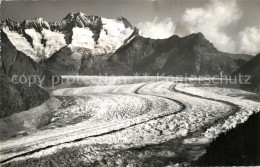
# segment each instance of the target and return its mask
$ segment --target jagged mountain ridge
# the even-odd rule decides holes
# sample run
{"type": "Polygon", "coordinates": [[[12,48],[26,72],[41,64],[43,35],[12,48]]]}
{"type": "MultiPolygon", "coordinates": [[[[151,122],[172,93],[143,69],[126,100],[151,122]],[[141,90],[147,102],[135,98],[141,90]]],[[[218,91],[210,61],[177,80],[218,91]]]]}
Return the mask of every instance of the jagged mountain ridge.
{"type": "Polygon", "coordinates": [[[94,62],[90,56],[83,58],[79,73],[83,75],[95,75],[101,73],[101,74],[116,75],[133,75],[137,74],[141,75],[145,74],[154,75],[160,74],[169,75],[215,75],[221,72],[224,74],[230,75],[233,71],[253,57],[247,55],[233,54],[229,54],[218,51],[204,36],[202,33],[197,33],[181,38],[175,35],[167,39],[158,40],[137,36],[127,45],[119,49],[106,60],[97,62],[94,64],[89,62],[94,62]]]}
{"type": "Polygon", "coordinates": [[[129,40],[129,38],[136,33],[138,33],[136,28],[130,25],[128,21],[122,17],[115,20],[94,16],[86,16],[85,14],[78,12],[80,13],[70,13],[60,22],[50,23],[41,18],[27,19],[21,23],[15,22],[8,19],[2,22],[3,26],[3,33],[5,33],[18,50],[31,57],[34,61],[39,62],[52,56],[57,51],[63,47],[67,46],[74,50],[80,47],[90,50],[94,54],[108,54],[113,52],[129,40]],[[23,43],[22,47],[20,43],[23,43]]]}
{"type": "Polygon", "coordinates": [[[87,16],[80,12],[78,13],[69,13],[61,22],[49,23],[40,18],[33,19],[18,23],[7,20],[3,23],[4,27],[4,32],[18,50],[30,56],[36,62],[42,66],[55,73],[61,75],[72,75],[76,74],[85,75],[97,75],[101,74],[116,75],[132,75],[135,73],[142,73],[146,72],[150,75],[154,75],[158,73],[170,75],[181,75],[186,74],[203,75],[207,74],[212,75],[218,74],[221,72],[229,75],[253,57],[246,55],[223,53],[217,50],[201,33],[193,34],[181,38],[175,35],[167,39],[156,39],[145,38],[139,35],[138,29],[133,26],[123,17],[113,20],[95,16],[87,16]],[[27,47],[23,47],[17,46],[16,41],[22,41],[26,39],[27,47]]]}

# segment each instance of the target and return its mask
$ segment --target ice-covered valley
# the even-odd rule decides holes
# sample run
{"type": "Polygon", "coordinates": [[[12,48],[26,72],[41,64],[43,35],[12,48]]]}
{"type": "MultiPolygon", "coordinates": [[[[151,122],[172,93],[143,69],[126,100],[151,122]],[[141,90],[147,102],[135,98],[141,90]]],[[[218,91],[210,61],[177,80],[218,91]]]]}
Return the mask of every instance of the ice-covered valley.
{"type": "MultiPolygon", "coordinates": [[[[125,83],[110,85],[80,84],[81,87],[74,87],[66,84],[50,91],[52,98],[43,105],[30,111],[36,113],[34,118],[28,111],[19,113],[19,122],[15,114],[0,120],[2,134],[7,127],[12,125],[13,129],[12,135],[5,134],[0,141],[0,160],[3,166],[52,166],[66,164],[66,165],[87,166],[132,166],[136,164],[164,166],[168,165],[187,164],[204,153],[206,146],[220,134],[224,133],[242,123],[246,122],[249,116],[256,112],[260,111],[259,95],[228,87],[205,84],[190,84],[179,82],[171,82],[161,79],[139,77],[139,79],[129,77],[125,83]],[[44,119],[39,117],[44,114],[44,119]]],[[[90,80],[94,77],[85,77],[90,80]]]]}

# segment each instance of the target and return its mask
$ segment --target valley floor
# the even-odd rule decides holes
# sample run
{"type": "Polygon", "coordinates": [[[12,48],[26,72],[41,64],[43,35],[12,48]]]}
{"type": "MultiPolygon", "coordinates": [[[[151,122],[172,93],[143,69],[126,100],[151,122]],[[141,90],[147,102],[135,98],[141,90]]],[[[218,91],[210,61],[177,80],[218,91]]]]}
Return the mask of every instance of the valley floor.
{"type": "Polygon", "coordinates": [[[0,130],[1,134],[0,143],[0,160],[3,166],[128,166],[161,166],[181,164],[188,164],[193,160],[204,154],[207,146],[211,143],[213,139],[242,123],[246,122],[250,115],[260,110],[259,95],[243,91],[234,87],[219,85],[214,85],[203,83],[199,84],[195,83],[189,84],[180,82],[156,81],[151,78],[147,80],[138,79],[134,81],[129,79],[128,83],[115,85],[82,85],[78,87],[67,85],[51,91],[53,97],[43,105],[29,111],[25,111],[0,120],[0,130]],[[10,131],[7,127],[13,127],[10,131]]]}

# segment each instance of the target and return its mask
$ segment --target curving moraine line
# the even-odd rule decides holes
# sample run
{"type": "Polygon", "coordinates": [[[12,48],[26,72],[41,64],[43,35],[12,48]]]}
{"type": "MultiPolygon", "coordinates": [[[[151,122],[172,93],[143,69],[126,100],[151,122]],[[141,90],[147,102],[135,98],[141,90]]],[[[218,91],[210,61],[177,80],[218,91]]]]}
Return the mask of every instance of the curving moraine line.
{"type": "MultiPolygon", "coordinates": [[[[53,144],[26,152],[22,153],[0,161],[1,164],[7,163],[12,160],[19,157],[28,156],[41,151],[57,146],[70,143],[77,142],[93,137],[97,137],[118,132],[119,132],[128,128],[132,127],[149,122],[150,121],[166,117],[168,116],[177,114],[187,110],[190,108],[189,103],[184,103],[181,101],[172,98],[175,98],[173,97],[166,97],[162,95],[155,94],[159,92],[152,92],[152,94],[146,94],[141,92],[141,90],[146,86],[150,84],[148,83],[149,84],[144,84],[142,85],[133,92],[133,94],[137,94],[141,96],[152,96],[162,98],[173,101],[179,105],[180,105],[180,109],[179,110],[172,113],[168,113],[160,115],[156,117],[136,123],[135,123],[131,125],[106,132],[93,135],[91,135],[73,140],[64,142],[57,144],[53,144]]],[[[214,99],[192,94],[182,91],[176,89],[176,83],[172,83],[171,87],[166,88],[173,92],[182,94],[196,98],[212,101],[224,104],[230,106],[232,109],[232,111],[224,117],[222,118],[217,119],[216,121],[220,121],[240,110],[240,107],[237,105],[226,101],[214,99]]],[[[117,91],[113,92],[110,93],[117,93],[117,91]]],[[[118,89],[120,89],[119,86],[118,89]]],[[[122,88],[124,87],[123,85],[122,88]]]]}
{"type": "MultiPolygon", "coordinates": [[[[148,82],[148,84],[144,84],[137,89],[136,90],[134,93],[135,94],[149,96],[153,96],[166,99],[174,102],[181,106],[179,110],[172,113],[168,113],[160,115],[157,116],[148,120],[143,120],[140,122],[132,124],[131,125],[106,132],[93,135],[90,135],[86,137],[82,137],[77,139],[64,142],[57,144],[51,144],[45,147],[43,147],[26,152],[1,160],[0,163],[3,164],[7,163],[12,160],[19,157],[28,156],[40,151],[65,144],[82,141],[88,138],[96,137],[105,135],[121,131],[128,128],[133,127],[137,125],[143,124],[148,122],[154,120],[177,114],[185,110],[186,109],[186,105],[181,102],[177,100],[166,97],[165,97],[158,95],[147,95],[139,93],[140,90],[144,87],[149,84],[148,82]]],[[[6,152],[8,152],[7,150],[6,152]]]]}
{"type": "Polygon", "coordinates": [[[172,91],[187,95],[189,96],[198,98],[217,102],[224,104],[225,104],[231,107],[233,109],[229,112],[231,113],[226,115],[225,116],[220,118],[221,119],[215,120],[218,121],[213,123],[215,123],[220,122],[224,120],[230,116],[233,115],[241,110],[241,107],[240,106],[230,102],[222,100],[210,98],[197,95],[185,92],[186,91],[182,91],[177,89],[176,88],[177,85],[172,85],[169,90],[172,91]]]}

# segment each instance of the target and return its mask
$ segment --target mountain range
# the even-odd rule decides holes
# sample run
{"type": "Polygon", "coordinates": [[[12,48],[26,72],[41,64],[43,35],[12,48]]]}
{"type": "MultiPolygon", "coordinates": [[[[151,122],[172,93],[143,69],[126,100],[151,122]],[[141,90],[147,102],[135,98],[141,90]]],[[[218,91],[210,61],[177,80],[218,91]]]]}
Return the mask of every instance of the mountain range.
{"type": "Polygon", "coordinates": [[[42,18],[27,19],[22,22],[15,22],[9,19],[5,20],[1,22],[2,32],[3,67],[6,74],[9,76],[26,70],[26,74],[33,73],[40,71],[41,75],[46,75],[51,76],[55,74],[62,75],[73,75],[77,74],[82,75],[133,75],[136,73],[149,73],[149,75],[155,75],[158,73],[168,75],[215,75],[221,73],[229,75],[250,60],[253,56],[240,54],[230,54],[219,51],[206,39],[202,33],[191,34],[185,37],[181,37],[174,35],[166,39],[152,39],[143,37],[139,34],[139,30],[123,17],[115,19],[108,19],[96,16],[88,16],[80,12],[78,13],[70,13],[60,22],[49,23],[42,18]],[[29,66],[22,67],[25,63],[29,66]]]}

